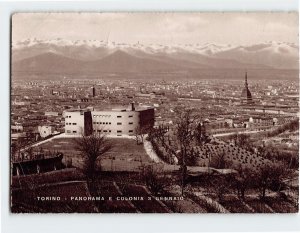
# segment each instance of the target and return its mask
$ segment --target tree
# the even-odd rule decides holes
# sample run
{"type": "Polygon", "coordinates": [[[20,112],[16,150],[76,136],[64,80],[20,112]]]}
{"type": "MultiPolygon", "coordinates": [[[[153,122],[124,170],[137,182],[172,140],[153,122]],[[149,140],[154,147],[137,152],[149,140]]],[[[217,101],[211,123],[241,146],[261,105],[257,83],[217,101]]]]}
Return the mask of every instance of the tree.
{"type": "Polygon", "coordinates": [[[83,168],[83,172],[86,177],[87,181],[89,187],[92,192],[94,191],[94,184],[96,176],[97,166],[97,160],[103,156],[106,153],[112,149],[112,145],[110,141],[108,141],[105,135],[99,134],[94,134],[87,136],[83,135],[82,137],[74,139],[75,148],[80,152],[82,156],[84,161],[83,168]]]}
{"type": "Polygon", "coordinates": [[[193,113],[192,109],[180,109],[180,112],[176,111],[178,116],[175,122],[175,125],[173,129],[174,140],[175,142],[173,146],[170,145],[169,140],[166,136],[168,129],[162,125],[153,130],[149,135],[150,141],[158,141],[165,150],[170,156],[174,156],[178,158],[178,162],[180,166],[180,180],[181,190],[182,196],[184,193],[184,187],[186,183],[187,171],[187,163],[194,161],[195,157],[198,152],[193,149],[197,141],[201,140],[201,143],[205,142],[206,138],[205,130],[201,124],[199,120],[199,116],[193,113]],[[200,138],[197,137],[200,136],[200,138]]]}
{"type": "Polygon", "coordinates": [[[21,160],[23,159],[22,152],[21,154],[22,149],[26,146],[28,142],[27,142],[26,138],[20,137],[15,141],[17,142],[12,143],[11,148],[11,155],[13,160],[21,160]]]}
{"type": "Polygon", "coordinates": [[[176,146],[171,145],[170,135],[169,134],[167,135],[169,129],[167,126],[163,125],[159,125],[158,127],[149,129],[148,139],[152,144],[154,150],[158,156],[162,158],[165,162],[173,164],[175,162],[174,158],[176,158],[176,150],[176,146]]]}
{"type": "Polygon", "coordinates": [[[237,146],[245,149],[251,152],[254,152],[253,146],[250,139],[250,136],[246,134],[235,134],[233,137],[234,143],[235,141],[235,146],[237,146]]]}
{"type": "Polygon", "coordinates": [[[217,152],[213,158],[214,161],[211,163],[213,163],[215,168],[219,169],[223,169],[227,167],[227,163],[230,162],[226,160],[226,154],[224,150],[222,152],[218,153],[217,152]]]}
{"type": "Polygon", "coordinates": [[[196,144],[200,146],[209,141],[209,137],[207,136],[206,131],[205,124],[199,121],[200,122],[197,122],[195,129],[195,138],[196,144]]]}
{"type": "Polygon", "coordinates": [[[194,129],[196,121],[198,117],[199,116],[193,115],[191,110],[187,110],[180,114],[180,115],[178,120],[176,124],[176,135],[179,147],[179,154],[178,152],[181,177],[181,192],[182,196],[184,193],[184,189],[187,173],[186,159],[191,156],[190,151],[191,145],[193,141],[194,137],[194,129]]]}
{"type": "Polygon", "coordinates": [[[238,173],[238,174],[235,175],[234,179],[234,183],[237,190],[237,196],[243,200],[245,199],[245,193],[247,190],[248,189],[255,184],[255,172],[249,168],[245,167],[244,167],[240,165],[237,169],[238,173]]]}
{"type": "Polygon", "coordinates": [[[137,145],[142,144],[143,144],[144,140],[146,134],[150,131],[151,127],[147,125],[143,125],[143,126],[138,125],[134,130],[135,138],[137,143],[137,145]]]}
{"type": "Polygon", "coordinates": [[[270,163],[269,163],[262,165],[258,172],[256,177],[257,181],[257,186],[259,190],[261,199],[264,199],[266,195],[266,190],[269,189],[276,191],[279,191],[283,183],[284,178],[287,177],[290,171],[286,169],[284,165],[280,163],[278,164],[270,163]]]}
{"type": "Polygon", "coordinates": [[[170,185],[171,180],[169,178],[166,174],[167,173],[159,173],[159,171],[152,165],[148,165],[150,166],[146,166],[143,171],[143,175],[145,183],[155,195],[161,194],[164,192],[164,188],[170,185]]]}

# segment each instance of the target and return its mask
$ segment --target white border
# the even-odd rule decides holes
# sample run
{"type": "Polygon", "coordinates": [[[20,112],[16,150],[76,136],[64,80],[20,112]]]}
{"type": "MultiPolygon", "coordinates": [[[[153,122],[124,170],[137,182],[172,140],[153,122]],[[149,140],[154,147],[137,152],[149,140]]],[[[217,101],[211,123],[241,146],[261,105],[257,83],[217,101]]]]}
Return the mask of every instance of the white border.
{"type": "Polygon", "coordinates": [[[2,223],[1,232],[6,233],[14,232],[31,233],[65,232],[80,233],[85,232],[89,233],[98,232],[182,232],[235,231],[262,231],[300,232],[300,218],[299,214],[248,215],[244,214],[227,215],[215,214],[163,214],[139,214],[134,215],[124,214],[100,214],[94,215],[90,214],[24,215],[13,215],[9,213],[9,136],[9,95],[10,83],[9,79],[10,27],[10,15],[15,12],[54,11],[172,11],[298,11],[298,0],[290,0],[212,0],[143,0],[102,0],[97,2],[65,1],[48,2],[44,1],[34,2],[21,1],[15,2],[0,2],[0,90],[1,96],[0,100],[1,112],[0,118],[1,178],[1,217],[2,223]]]}

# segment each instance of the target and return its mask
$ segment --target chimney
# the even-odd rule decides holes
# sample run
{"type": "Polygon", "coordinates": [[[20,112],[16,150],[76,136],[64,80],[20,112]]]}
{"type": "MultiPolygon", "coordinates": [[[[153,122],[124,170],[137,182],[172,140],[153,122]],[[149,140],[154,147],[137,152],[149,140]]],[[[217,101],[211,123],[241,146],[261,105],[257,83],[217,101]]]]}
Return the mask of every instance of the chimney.
{"type": "Polygon", "coordinates": [[[134,103],[131,103],[131,111],[135,111],[135,108],[134,103]]]}

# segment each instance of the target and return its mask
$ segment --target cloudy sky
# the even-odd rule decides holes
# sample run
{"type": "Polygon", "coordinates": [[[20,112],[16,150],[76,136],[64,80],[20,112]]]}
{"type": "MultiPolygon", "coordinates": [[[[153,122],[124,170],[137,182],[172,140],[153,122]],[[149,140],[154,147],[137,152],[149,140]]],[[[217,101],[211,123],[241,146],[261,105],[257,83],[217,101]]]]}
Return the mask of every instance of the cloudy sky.
{"type": "Polygon", "coordinates": [[[53,39],[60,38],[74,40],[96,40],[113,41],[119,43],[139,43],[149,44],[153,43],[158,44],[185,44],[189,43],[194,44],[215,43],[239,45],[244,45],[270,41],[277,41],[290,42],[298,44],[298,13],[17,13],[12,16],[12,41],[14,42],[28,38],[47,39],[53,39]]]}

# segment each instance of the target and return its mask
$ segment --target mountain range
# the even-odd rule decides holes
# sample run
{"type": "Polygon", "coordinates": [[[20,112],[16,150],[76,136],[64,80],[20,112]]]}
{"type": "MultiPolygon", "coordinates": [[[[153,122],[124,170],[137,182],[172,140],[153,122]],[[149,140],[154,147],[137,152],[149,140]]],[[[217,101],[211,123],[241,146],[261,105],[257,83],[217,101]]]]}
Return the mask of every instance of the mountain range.
{"type": "Polygon", "coordinates": [[[171,72],[186,71],[206,69],[298,69],[298,45],[292,43],[278,42],[273,41],[246,46],[240,46],[213,44],[185,44],[171,45],[150,44],[146,45],[138,43],[134,44],[107,42],[95,40],[69,41],[71,40],[58,39],[52,40],[47,40],[29,39],[17,42],[12,44],[12,72],[54,73],[78,74],[89,73],[112,72],[171,72]]]}

